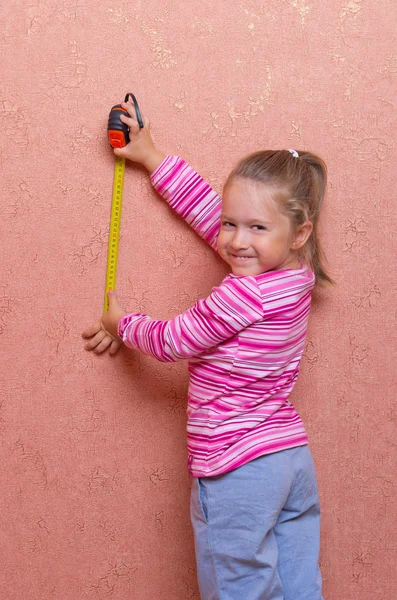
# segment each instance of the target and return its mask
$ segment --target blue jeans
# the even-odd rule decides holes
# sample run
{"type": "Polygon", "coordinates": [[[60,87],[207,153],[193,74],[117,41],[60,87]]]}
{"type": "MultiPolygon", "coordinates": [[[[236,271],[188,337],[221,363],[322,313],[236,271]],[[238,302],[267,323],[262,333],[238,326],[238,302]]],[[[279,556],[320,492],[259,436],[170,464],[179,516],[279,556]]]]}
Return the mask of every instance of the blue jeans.
{"type": "Polygon", "coordinates": [[[223,475],[192,480],[191,517],[194,533],[197,567],[200,592],[202,600],[323,600],[321,589],[322,580],[318,562],[320,535],[320,511],[316,475],[313,461],[308,445],[263,456],[223,475]]]}

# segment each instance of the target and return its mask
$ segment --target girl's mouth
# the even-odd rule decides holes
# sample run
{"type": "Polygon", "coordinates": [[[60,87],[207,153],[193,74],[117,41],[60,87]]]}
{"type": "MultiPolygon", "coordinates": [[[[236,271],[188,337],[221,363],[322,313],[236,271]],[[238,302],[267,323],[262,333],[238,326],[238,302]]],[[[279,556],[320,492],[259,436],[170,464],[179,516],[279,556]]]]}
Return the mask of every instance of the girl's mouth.
{"type": "Polygon", "coordinates": [[[245,256],[233,254],[231,255],[234,260],[241,262],[245,262],[255,257],[249,256],[245,256]]]}

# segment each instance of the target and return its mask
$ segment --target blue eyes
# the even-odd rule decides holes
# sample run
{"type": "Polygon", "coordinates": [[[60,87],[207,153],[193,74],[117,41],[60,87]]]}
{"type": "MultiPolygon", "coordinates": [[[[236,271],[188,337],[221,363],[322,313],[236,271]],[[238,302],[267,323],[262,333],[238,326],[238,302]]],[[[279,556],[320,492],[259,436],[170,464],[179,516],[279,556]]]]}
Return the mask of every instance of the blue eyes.
{"type": "MultiPolygon", "coordinates": [[[[253,229],[257,231],[262,231],[266,230],[266,227],[262,225],[256,224],[255,224],[251,226],[251,229],[253,229]]],[[[222,226],[228,228],[232,228],[236,226],[231,222],[227,221],[223,221],[222,224],[222,226]]]]}

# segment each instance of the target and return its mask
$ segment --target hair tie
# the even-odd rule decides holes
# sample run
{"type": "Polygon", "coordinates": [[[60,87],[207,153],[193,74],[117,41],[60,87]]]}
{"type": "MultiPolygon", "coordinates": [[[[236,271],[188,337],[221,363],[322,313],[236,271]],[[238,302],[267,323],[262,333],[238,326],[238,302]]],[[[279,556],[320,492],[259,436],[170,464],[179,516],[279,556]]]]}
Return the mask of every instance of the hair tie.
{"type": "Polygon", "coordinates": [[[296,150],[292,149],[288,149],[288,151],[292,154],[294,158],[299,158],[299,154],[296,150]]]}

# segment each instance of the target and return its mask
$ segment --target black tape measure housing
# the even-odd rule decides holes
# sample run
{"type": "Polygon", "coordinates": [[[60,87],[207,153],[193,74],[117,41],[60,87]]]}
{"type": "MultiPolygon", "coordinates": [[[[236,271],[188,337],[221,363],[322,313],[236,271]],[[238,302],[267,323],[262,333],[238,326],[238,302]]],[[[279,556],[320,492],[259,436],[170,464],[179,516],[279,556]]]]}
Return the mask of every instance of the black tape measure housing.
{"type": "MultiPolygon", "coordinates": [[[[108,135],[110,143],[113,147],[124,147],[130,142],[129,133],[129,127],[119,119],[121,114],[128,115],[127,111],[121,107],[121,103],[113,106],[110,112],[108,122],[108,135]]],[[[136,113],[138,123],[140,128],[143,128],[144,126],[138,103],[133,93],[127,93],[125,97],[125,103],[131,97],[133,101],[136,113]]]]}

